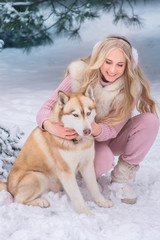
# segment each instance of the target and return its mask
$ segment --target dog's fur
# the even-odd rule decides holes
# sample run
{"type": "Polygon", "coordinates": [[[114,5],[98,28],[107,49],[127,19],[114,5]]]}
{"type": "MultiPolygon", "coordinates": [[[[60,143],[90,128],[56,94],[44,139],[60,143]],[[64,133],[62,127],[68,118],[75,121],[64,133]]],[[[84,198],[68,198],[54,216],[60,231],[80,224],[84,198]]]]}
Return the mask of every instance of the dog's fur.
{"type": "Polygon", "coordinates": [[[6,186],[5,184],[1,182],[0,189],[4,189],[7,185],[7,189],[13,196],[15,202],[36,206],[44,207],[48,207],[49,203],[46,199],[41,197],[45,192],[51,191],[58,192],[61,188],[61,184],[70,198],[77,212],[80,213],[90,214],[90,212],[86,206],[76,181],[76,173],[80,172],[85,181],[88,188],[95,202],[102,207],[111,207],[113,203],[109,200],[106,200],[100,193],[96,179],[94,168],[94,139],[91,133],[91,124],[96,114],[96,109],[92,90],[89,85],[85,93],[77,93],[67,94],[61,91],[58,94],[58,100],[49,117],[50,121],[54,122],[63,123],[65,127],[69,127],[74,128],[79,135],[75,140],[66,140],[55,136],[46,131],[41,130],[39,127],[35,128],[25,143],[12,168],[8,176],[6,186]]]}

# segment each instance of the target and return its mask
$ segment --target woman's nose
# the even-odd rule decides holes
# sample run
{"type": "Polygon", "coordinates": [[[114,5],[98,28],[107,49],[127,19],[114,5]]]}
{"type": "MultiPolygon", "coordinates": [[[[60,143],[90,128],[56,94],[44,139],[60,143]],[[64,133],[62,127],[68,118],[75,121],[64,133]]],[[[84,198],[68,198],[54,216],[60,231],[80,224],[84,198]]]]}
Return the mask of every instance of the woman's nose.
{"type": "Polygon", "coordinates": [[[115,65],[111,65],[109,70],[110,70],[111,73],[114,73],[116,70],[116,66],[115,65]]]}

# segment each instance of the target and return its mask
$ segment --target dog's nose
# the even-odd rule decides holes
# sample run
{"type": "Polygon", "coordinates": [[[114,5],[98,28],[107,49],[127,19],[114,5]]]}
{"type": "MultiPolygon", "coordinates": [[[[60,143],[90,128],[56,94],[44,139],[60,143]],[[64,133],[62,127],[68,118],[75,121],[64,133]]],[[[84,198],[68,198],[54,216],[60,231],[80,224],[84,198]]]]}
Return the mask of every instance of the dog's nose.
{"type": "Polygon", "coordinates": [[[84,136],[87,136],[91,134],[91,130],[87,128],[83,130],[84,136]]]}

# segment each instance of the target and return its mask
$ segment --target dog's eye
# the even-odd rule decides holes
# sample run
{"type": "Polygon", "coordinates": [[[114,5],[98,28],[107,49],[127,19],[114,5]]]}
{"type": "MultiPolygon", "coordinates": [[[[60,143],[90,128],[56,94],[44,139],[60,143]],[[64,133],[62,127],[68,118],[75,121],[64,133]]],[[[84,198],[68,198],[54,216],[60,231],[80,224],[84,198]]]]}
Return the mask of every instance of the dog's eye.
{"type": "Polygon", "coordinates": [[[91,113],[92,112],[87,112],[86,116],[87,115],[88,117],[91,113]]]}
{"type": "Polygon", "coordinates": [[[78,114],[73,114],[74,117],[78,117],[78,114]]]}

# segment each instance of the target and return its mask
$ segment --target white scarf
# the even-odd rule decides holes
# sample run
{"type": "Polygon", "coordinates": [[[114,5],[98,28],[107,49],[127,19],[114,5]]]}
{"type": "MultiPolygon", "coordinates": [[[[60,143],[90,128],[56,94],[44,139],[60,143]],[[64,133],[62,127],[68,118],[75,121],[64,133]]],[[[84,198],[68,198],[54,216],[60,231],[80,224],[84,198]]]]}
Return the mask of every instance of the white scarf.
{"type": "MultiPolygon", "coordinates": [[[[118,105],[121,101],[123,97],[123,92],[121,91],[123,88],[123,78],[121,77],[114,82],[108,85],[103,87],[99,81],[94,90],[94,95],[96,103],[97,108],[97,112],[96,119],[98,121],[103,118],[107,116],[111,111],[115,110],[118,105]]],[[[71,77],[72,91],[74,92],[79,91],[80,88],[82,84],[82,77],[87,65],[85,62],[79,60],[79,61],[72,62],[69,66],[69,72],[71,77]]]]}

